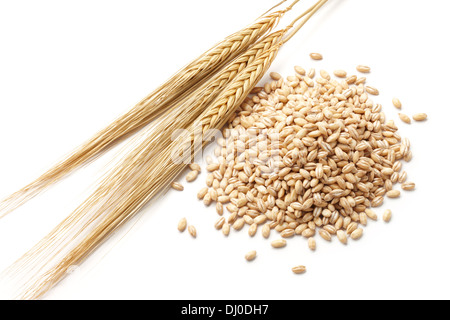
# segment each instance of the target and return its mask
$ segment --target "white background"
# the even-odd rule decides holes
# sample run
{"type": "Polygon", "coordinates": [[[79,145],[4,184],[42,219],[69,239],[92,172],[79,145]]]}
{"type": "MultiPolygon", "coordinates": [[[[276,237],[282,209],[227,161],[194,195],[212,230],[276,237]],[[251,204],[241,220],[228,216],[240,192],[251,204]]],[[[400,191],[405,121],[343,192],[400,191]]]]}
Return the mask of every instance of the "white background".
{"type": "MultiPolygon", "coordinates": [[[[245,229],[226,238],[212,226],[218,217],[213,207],[207,208],[196,200],[196,192],[204,185],[205,173],[194,183],[187,185],[184,192],[171,191],[160,201],[150,206],[45,297],[49,299],[431,299],[450,298],[449,209],[448,129],[450,110],[448,97],[450,2],[441,0],[332,0],[283,48],[271,68],[287,76],[293,74],[293,65],[329,70],[344,69],[353,74],[358,63],[373,67],[367,81],[382,92],[375,101],[383,104],[385,114],[397,122],[401,135],[410,138],[414,159],[404,166],[410,180],[417,184],[416,192],[402,194],[401,199],[389,200],[378,211],[380,218],[385,208],[393,209],[393,217],[390,223],[370,222],[362,239],[343,247],[336,238],[330,244],[317,237],[317,252],[310,252],[304,238],[290,239],[286,248],[277,251],[259,233],[250,239],[245,229]],[[401,124],[390,101],[395,96],[402,100],[404,113],[426,112],[430,118],[426,123],[401,124]],[[175,227],[182,216],[197,227],[198,237],[194,240],[186,233],[180,234],[175,227]],[[248,250],[258,250],[257,259],[249,264],[243,258],[248,250]],[[307,274],[294,275],[290,268],[300,264],[307,266],[307,274]],[[321,52],[325,59],[317,63],[309,58],[309,52],[321,52]]],[[[176,71],[223,38],[249,24],[261,14],[275,4],[277,0],[180,1],[47,1],[0,1],[0,197],[5,196],[31,181],[64,155],[141,99],[176,71]]],[[[77,172],[0,221],[0,270],[4,269],[45,235],[87,196],[86,190],[95,182],[107,161],[115,153],[111,152],[91,165],[77,172]]],[[[314,2],[303,0],[283,21],[287,23],[314,2]]],[[[272,231],[271,240],[279,237],[272,231]]]]}

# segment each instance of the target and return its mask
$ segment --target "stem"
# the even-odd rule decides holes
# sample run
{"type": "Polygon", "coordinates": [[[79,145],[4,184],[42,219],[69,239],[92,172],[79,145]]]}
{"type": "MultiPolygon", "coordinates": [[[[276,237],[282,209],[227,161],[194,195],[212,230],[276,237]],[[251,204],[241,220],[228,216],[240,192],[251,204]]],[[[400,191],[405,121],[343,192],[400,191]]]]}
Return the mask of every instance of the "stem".
{"type": "Polygon", "coordinates": [[[292,27],[296,22],[302,18],[307,14],[309,14],[308,15],[304,21],[303,21],[296,27],[291,32],[286,38],[281,41],[282,43],[283,44],[290,40],[306,23],[328,0],[320,0],[313,6],[302,14],[302,15],[295,19],[289,27],[292,27]]]}

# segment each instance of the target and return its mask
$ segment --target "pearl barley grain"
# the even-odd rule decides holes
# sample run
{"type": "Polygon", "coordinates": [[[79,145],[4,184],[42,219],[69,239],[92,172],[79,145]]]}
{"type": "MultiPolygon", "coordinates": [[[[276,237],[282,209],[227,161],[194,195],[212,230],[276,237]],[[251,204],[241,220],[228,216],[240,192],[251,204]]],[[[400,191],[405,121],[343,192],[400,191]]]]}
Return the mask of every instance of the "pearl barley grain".
{"type": "Polygon", "coordinates": [[[188,226],[188,231],[190,235],[194,238],[198,237],[197,236],[197,232],[195,227],[191,225],[188,226]]]}
{"type": "Polygon", "coordinates": [[[345,78],[347,76],[347,72],[343,70],[336,70],[333,72],[335,76],[341,78],[345,78]]]}
{"type": "Polygon", "coordinates": [[[389,222],[391,220],[392,216],[392,211],[389,209],[385,210],[385,211],[383,215],[383,219],[385,222],[389,222]]]}
{"type": "Polygon", "coordinates": [[[186,181],[188,182],[192,182],[196,180],[198,176],[199,172],[195,170],[194,171],[190,171],[186,176],[186,181]]]}
{"type": "Polygon", "coordinates": [[[427,114],[425,113],[420,113],[413,115],[412,119],[413,118],[416,121],[423,121],[427,119],[427,114]]]}
{"type": "Polygon", "coordinates": [[[363,65],[359,65],[356,67],[357,71],[358,71],[362,73],[368,73],[372,70],[371,69],[369,66],[363,65]]]}
{"type": "Polygon", "coordinates": [[[308,239],[308,246],[310,250],[315,251],[316,249],[316,243],[315,239],[311,237],[311,238],[308,239]]]}
{"type": "Polygon", "coordinates": [[[271,242],[271,246],[274,248],[281,248],[285,247],[287,243],[286,240],[282,239],[277,239],[279,240],[275,240],[271,242]]]}
{"type": "Polygon", "coordinates": [[[318,53],[310,53],[310,57],[314,60],[322,60],[323,58],[322,54],[318,53]]]}
{"type": "Polygon", "coordinates": [[[179,222],[178,225],[178,229],[180,232],[184,232],[186,228],[187,224],[187,222],[186,218],[182,218],[179,222]]]}
{"type": "Polygon", "coordinates": [[[254,250],[249,252],[245,255],[245,259],[248,261],[253,261],[256,257],[257,252],[254,250]]]}
{"type": "Polygon", "coordinates": [[[298,266],[292,268],[292,272],[296,274],[302,274],[306,272],[306,267],[302,265],[298,266]]]}
{"type": "Polygon", "coordinates": [[[394,98],[393,97],[392,102],[395,108],[396,107],[397,109],[401,109],[402,107],[402,105],[399,99],[398,98],[394,98]]]}
{"type": "Polygon", "coordinates": [[[171,187],[175,190],[179,191],[183,191],[184,189],[183,185],[179,184],[181,183],[176,182],[172,182],[171,187]]]}
{"type": "Polygon", "coordinates": [[[407,115],[402,113],[398,113],[399,118],[405,123],[410,124],[411,124],[411,119],[407,115]]]}

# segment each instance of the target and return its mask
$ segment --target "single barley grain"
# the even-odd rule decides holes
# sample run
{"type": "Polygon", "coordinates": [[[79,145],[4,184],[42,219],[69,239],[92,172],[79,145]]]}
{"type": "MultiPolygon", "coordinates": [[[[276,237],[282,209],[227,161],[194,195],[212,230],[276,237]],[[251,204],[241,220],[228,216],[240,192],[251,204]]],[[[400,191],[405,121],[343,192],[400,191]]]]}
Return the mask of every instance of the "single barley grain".
{"type": "Polygon", "coordinates": [[[310,53],[310,57],[314,60],[322,60],[323,58],[323,56],[319,53],[310,53]]]}
{"type": "Polygon", "coordinates": [[[340,242],[344,244],[347,244],[347,236],[346,232],[342,230],[338,230],[337,233],[337,237],[340,242]]]}
{"type": "Polygon", "coordinates": [[[216,211],[219,215],[223,215],[223,204],[220,202],[216,202],[216,211]]]}
{"type": "Polygon", "coordinates": [[[365,227],[367,224],[367,215],[364,211],[359,213],[359,218],[360,224],[364,225],[365,227]]]}
{"type": "Polygon", "coordinates": [[[351,222],[348,226],[346,230],[346,233],[350,235],[351,234],[358,228],[358,224],[355,222],[351,222]]]}
{"type": "Polygon", "coordinates": [[[308,246],[310,250],[315,251],[316,249],[316,243],[315,239],[311,237],[311,238],[308,239],[308,246]]]}
{"type": "Polygon", "coordinates": [[[226,236],[228,236],[230,232],[230,227],[229,223],[225,222],[222,227],[222,233],[226,236]]]}
{"type": "Polygon", "coordinates": [[[295,66],[294,68],[295,72],[299,74],[300,75],[305,76],[306,74],[306,73],[305,69],[299,66],[295,66]]]}
{"type": "Polygon", "coordinates": [[[274,248],[280,248],[285,247],[287,243],[286,240],[282,239],[277,239],[279,240],[275,240],[271,242],[271,246],[274,248]]]}
{"type": "Polygon", "coordinates": [[[184,189],[183,185],[179,184],[181,183],[176,182],[172,182],[171,187],[176,190],[179,191],[183,191],[184,189]]]}
{"type": "Polygon", "coordinates": [[[356,70],[362,73],[369,73],[371,70],[372,69],[368,66],[364,65],[358,65],[356,68],[356,70]]]}
{"type": "Polygon", "coordinates": [[[416,121],[423,121],[427,119],[427,114],[425,113],[419,113],[412,116],[412,118],[416,121]]]}
{"type": "Polygon", "coordinates": [[[282,78],[280,74],[276,72],[271,72],[270,75],[271,78],[276,81],[280,80],[282,78]]]}
{"type": "Polygon", "coordinates": [[[208,187],[203,187],[205,188],[200,189],[198,193],[197,194],[197,198],[200,200],[202,200],[208,192],[208,187]]]}
{"type": "Polygon", "coordinates": [[[361,238],[363,234],[363,229],[359,228],[355,230],[350,234],[352,235],[350,235],[353,240],[357,240],[361,238]]]}
{"type": "Polygon", "coordinates": [[[209,193],[207,193],[203,198],[203,202],[205,206],[209,206],[210,205],[212,201],[211,197],[209,193]]]}
{"type": "Polygon", "coordinates": [[[319,231],[319,235],[325,240],[327,241],[331,241],[331,236],[328,231],[322,229],[322,230],[319,231]]]}
{"type": "Polygon", "coordinates": [[[198,174],[199,172],[195,170],[191,171],[186,175],[186,180],[187,182],[191,182],[195,181],[198,176],[198,174]]]}
{"type": "Polygon", "coordinates": [[[389,222],[391,220],[392,216],[392,211],[389,209],[385,210],[385,211],[383,215],[383,219],[385,222],[389,222]]]}
{"type": "MultiPolygon", "coordinates": [[[[331,78],[328,72],[324,70],[320,70],[320,74],[322,78],[328,81],[332,79],[331,78]]],[[[326,84],[326,83],[327,82],[323,83],[326,84]]]]}
{"type": "Polygon", "coordinates": [[[248,261],[253,261],[256,257],[257,252],[254,250],[249,252],[245,255],[245,259],[248,261]]]}
{"type": "Polygon", "coordinates": [[[254,223],[249,227],[248,232],[249,236],[252,237],[256,234],[258,226],[256,223],[254,223]]]}
{"type": "Polygon", "coordinates": [[[188,231],[190,235],[194,238],[196,238],[197,234],[196,228],[194,226],[190,225],[188,227],[188,231]]]}
{"type": "Polygon", "coordinates": [[[398,98],[394,98],[393,97],[392,102],[395,108],[396,107],[397,109],[401,109],[402,108],[402,104],[398,98]]]}
{"type": "Polygon", "coordinates": [[[374,95],[379,95],[379,90],[371,86],[366,86],[366,90],[369,94],[374,95]]]}
{"type": "Polygon", "coordinates": [[[294,236],[295,234],[295,233],[294,229],[283,229],[285,230],[281,231],[280,235],[284,238],[290,238],[294,236]]]}
{"type": "Polygon", "coordinates": [[[405,123],[409,124],[411,123],[411,119],[405,114],[401,113],[398,113],[400,119],[405,123]]]}
{"type": "Polygon", "coordinates": [[[201,168],[199,164],[195,163],[191,163],[189,166],[190,169],[194,171],[198,171],[199,173],[201,172],[201,168]]]}
{"type": "Polygon", "coordinates": [[[270,226],[269,224],[265,224],[262,229],[262,233],[263,237],[267,239],[268,237],[269,239],[270,233],[270,226]]]}
{"type": "Polygon", "coordinates": [[[215,228],[218,230],[221,230],[225,222],[225,218],[223,217],[222,217],[218,219],[215,224],[215,228]]]}
{"type": "Polygon", "coordinates": [[[292,272],[296,274],[302,274],[306,272],[306,267],[302,265],[298,266],[292,268],[292,272]]]}
{"type": "Polygon", "coordinates": [[[386,191],[386,196],[389,198],[396,198],[400,197],[401,192],[398,190],[391,190],[387,192],[386,191]]]}
{"type": "Polygon", "coordinates": [[[336,77],[343,78],[347,77],[347,72],[343,70],[336,70],[333,72],[336,77]]]}
{"type": "Polygon", "coordinates": [[[178,225],[178,229],[180,232],[184,232],[184,229],[185,231],[187,225],[187,221],[186,218],[182,218],[179,222],[178,225]]]}
{"type": "Polygon", "coordinates": [[[376,221],[377,221],[378,217],[376,213],[371,209],[366,209],[365,212],[368,218],[369,217],[371,220],[376,221]]]}
{"type": "Polygon", "coordinates": [[[403,190],[410,191],[415,189],[415,183],[411,182],[404,182],[406,183],[402,183],[401,187],[403,190]]]}
{"type": "Polygon", "coordinates": [[[241,230],[244,226],[245,224],[245,220],[242,218],[237,219],[235,222],[234,222],[232,227],[237,231],[241,230]]]}

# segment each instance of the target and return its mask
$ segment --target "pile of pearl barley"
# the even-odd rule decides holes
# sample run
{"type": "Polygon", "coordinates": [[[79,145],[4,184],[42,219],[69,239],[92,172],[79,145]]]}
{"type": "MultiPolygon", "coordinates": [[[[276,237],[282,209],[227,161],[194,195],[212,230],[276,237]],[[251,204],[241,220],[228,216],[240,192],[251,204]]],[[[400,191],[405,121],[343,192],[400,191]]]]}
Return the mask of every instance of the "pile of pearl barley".
{"type": "MultiPolygon", "coordinates": [[[[276,73],[271,73],[272,81],[254,89],[246,99],[222,132],[223,138],[218,139],[215,151],[216,161],[208,157],[206,187],[199,191],[198,196],[208,206],[215,201],[217,213],[221,216],[214,226],[228,236],[231,227],[240,231],[247,224],[249,236],[254,236],[260,228],[263,237],[268,238],[272,230],[279,232],[282,239],[298,235],[308,238],[308,245],[313,250],[317,247],[313,237],[318,233],[323,239],[330,241],[334,235],[345,245],[349,237],[355,241],[361,237],[368,219],[376,220],[377,216],[371,208],[381,206],[385,197],[398,198],[401,192],[393,187],[399,182],[403,190],[413,190],[416,186],[411,182],[406,182],[406,172],[402,171],[402,160],[409,161],[412,157],[409,140],[401,138],[393,121],[386,121],[381,105],[373,102],[369,96],[378,95],[378,89],[365,85],[366,77],[348,76],[341,71],[333,73],[342,79],[333,79],[323,69],[314,81],[315,69],[308,71],[296,66],[296,74],[285,79],[276,73]],[[226,217],[224,208],[229,212],[226,217]]],[[[280,239],[271,244],[276,248],[284,247],[285,241],[280,239]]],[[[382,219],[390,221],[391,211],[387,209],[382,219]]]]}

